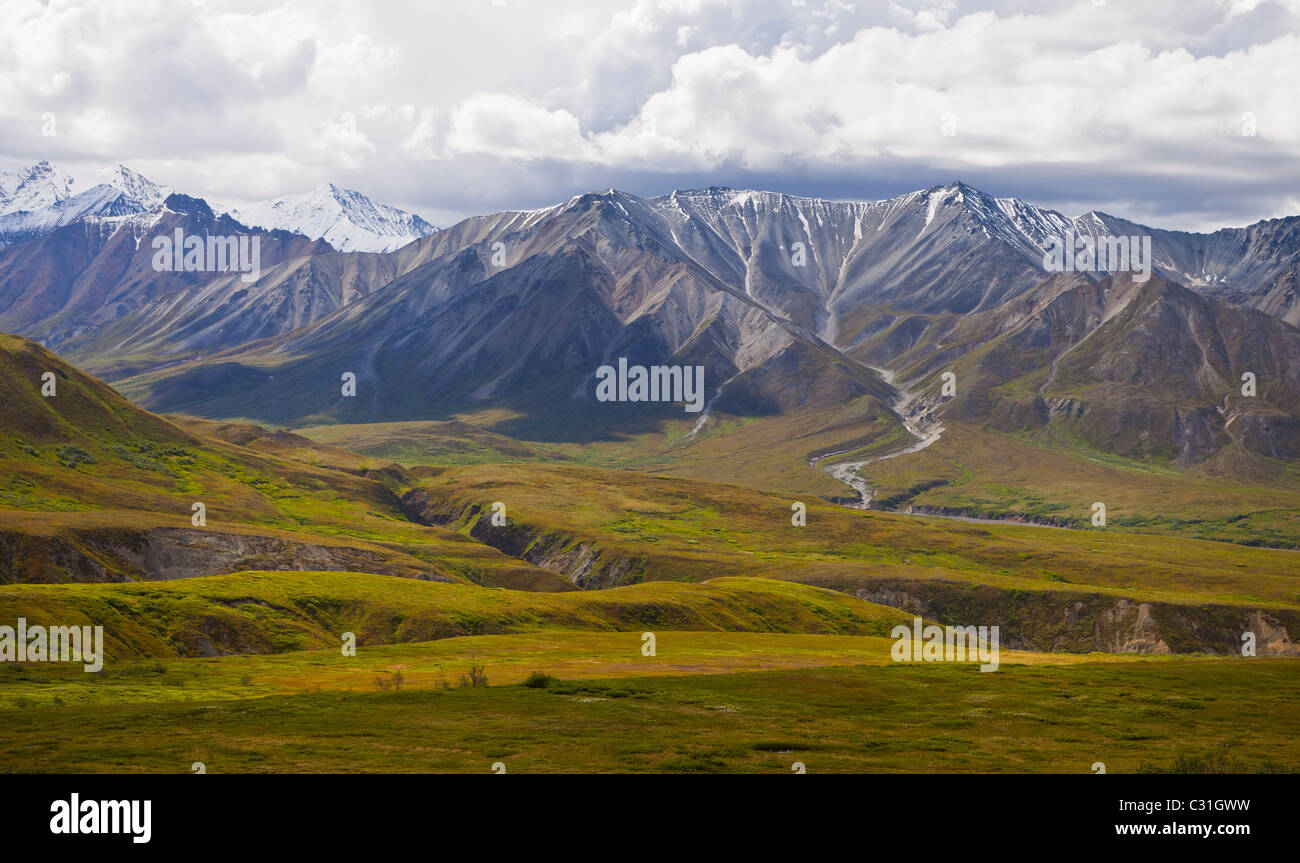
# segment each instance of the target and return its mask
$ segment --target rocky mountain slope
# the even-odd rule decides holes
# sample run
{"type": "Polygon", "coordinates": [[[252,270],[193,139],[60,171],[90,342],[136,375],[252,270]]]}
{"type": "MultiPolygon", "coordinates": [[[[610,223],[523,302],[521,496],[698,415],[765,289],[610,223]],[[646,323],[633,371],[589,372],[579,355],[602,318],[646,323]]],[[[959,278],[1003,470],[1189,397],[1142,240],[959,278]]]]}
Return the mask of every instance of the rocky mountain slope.
{"type": "MultiPolygon", "coordinates": [[[[612,190],[575,197],[552,207],[472,218],[386,253],[343,252],[286,232],[264,233],[263,271],[252,281],[233,274],[154,273],[148,266],[148,239],[182,221],[195,233],[251,230],[195,200],[174,195],[155,211],[81,221],[0,251],[0,324],[43,340],[153,409],[286,423],[446,419],[465,411],[506,410],[494,431],[532,439],[608,439],[680,425],[689,442],[702,427],[728,416],[744,422],[851,408],[836,420],[846,449],[886,434],[907,439],[894,388],[876,369],[914,386],[951,365],[963,378],[962,398],[935,411],[1013,431],[1063,415],[1086,426],[1085,439],[1110,451],[1197,462],[1236,442],[1265,458],[1284,458],[1296,451],[1297,383],[1288,295],[1297,239],[1286,220],[1206,237],[1150,230],[1094,212],[1077,219],[955,182],[880,202],[847,203],[718,188],[643,198],[612,190]],[[697,418],[677,404],[607,404],[595,399],[595,371],[624,357],[629,365],[703,367],[708,404],[697,418]],[[1111,235],[1152,239],[1152,276],[1087,271],[1046,276],[1044,250],[1055,238],[1090,237],[1100,246],[1111,235]],[[1238,405],[1231,399],[1244,371],[1256,375],[1262,394],[1238,405]],[[355,375],[355,396],[340,384],[355,375]]],[[[328,187],[272,209],[315,234],[349,193],[328,187]]]]}
{"type": "MultiPolygon", "coordinates": [[[[332,251],[328,244],[284,231],[256,232],[225,216],[216,216],[204,201],[173,193],[153,209],[121,215],[85,217],[34,239],[0,249],[0,329],[24,334],[57,349],[77,338],[97,333],[98,329],[150,301],[222,277],[226,273],[212,268],[190,272],[157,268],[154,238],[173,242],[178,230],[184,238],[214,238],[257,238],[257,265],[264,270],[281,262],[332,251]]],[[[136,353],[135,345],[121,345],[123,355],[136,353]]]]}
{"type": "MultiPolygon", "coordinates": [[[[392,281],[302,325],[274,324],[267,313],[252,315],[265,339],[223,350],[215,330],[198,343],[187,328],[204,317],[169,313],[170,301],[157,301],[103,331],[119,343],[152,344],[166,368],[131,367],[123,390],[155,409],[211,416],[250,416],[283,423],[429,419],[492,406],[507,407],[516,417],[497,431],[524,437],[598,438],[653,429],[682,416],[680,405],[599,405],[594,398],[594,370],[623,356],[631,363],[703,366],[711,401],[705,422],[724,415],[755,420],[862,401],[861,428],[845,428],[844,444],[901,430],[894,389],[875,369],[913,384],[954,368],[963,382],[960,399],[933,409],[1010,432],[1063,416],[1080,425],[1084,438],[1108,451],[1197,462],[1236,442],[1260,456],[1285,459],[1297,450],[1299,368],[1294,361],[1299,330],[1266,314],[1180,287],[1157,273],[1144,282],[1129,274],[1063,273],[1043,279],[1041,245],[1057,232],[1086,234],[1097,219],[1073,221],[1019,201],[991,198],[960,183],[874,204],[840,204],[776,194],[714,189],[643,199],[615,191],[579,196],[555,207],[474,218],[413,243],[396,255],[392,281]],[[1245,371],[1257,376],[1259,396],[1237,399],[1245,371]],[[338,383],[346,371],[358,376],[358,395],[344,395],[338,383]],[[148,338],[119,337],[127,324],[148,338]]],[[[90,364],[114,349],[101,337],[68,348],[90,364]]]]}
{"type": "Polygon", "coordinates": [[[1182,464],[1194,464],[1232,445],[1269,458],[1290,461],[1300,455],[1300,331],[1259,311],[1208,298],[1157,276],[1142,284],[1122,276],[1095,281],[1076,274],[1052,276],[1031,291],[997,308],[971,315],[905,315],[892,318],[887,327],[852,351],[865,363],[890,367],[925,392],[913,409],[1014,434],[1058,423],[1102,450],[1133,457],[1161,456],[1182,464]],[[955,395],[943,396],[941,374],[954,373],[955,395]]]}

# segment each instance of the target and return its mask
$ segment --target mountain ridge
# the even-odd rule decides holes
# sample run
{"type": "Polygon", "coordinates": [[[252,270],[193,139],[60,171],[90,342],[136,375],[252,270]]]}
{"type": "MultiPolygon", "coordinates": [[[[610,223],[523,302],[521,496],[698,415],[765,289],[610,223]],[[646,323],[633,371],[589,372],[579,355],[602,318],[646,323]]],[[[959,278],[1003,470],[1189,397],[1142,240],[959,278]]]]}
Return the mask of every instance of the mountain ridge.
{"type": "Polygon", "coordinates": [[[308,192],[232,207],[227,212],[238,220],[253,226],[290,230],[315,239],[324,239],[341,252],[391,252],[438,229],[419,216],[376,201],[358,192],[327,183],[308,192]]]}
{"type": "MultiPolygon", "coordinates": [[[[1144,283],[1125,274],[1045,272],[1045,247],[1054,236],[1137,235],[1142,226],[1093,212],[1074,219],[1016,198],[996,198],[959,181],[876,202],[844,202],[715,186],[646,198],[613,189],[574,196],[549,207],[474,216],[386,253],[342,252],[325,242],[285,244],[250,285],[227,273],[120,284],[107,269],[80,275],[68,309],[29,308],[19,317],[0,301],[0,324],[43,339],[152,409],[290,424],[438,420],[503,410],[511,416],[490,431],[535,440],[611,439],[678,428],[687,449],[729,425],[784,419],[795,436],[822,429],[807,457],[907,437],[896,390],[876,369],[916,382],[906,365],[924,361],[926,375],[985,356],[992,342],[1028,332],[1039,369],[1005,365],[988,380],[991,389],[1042,388],[1003,400],[1008,417],[982,407],[970,416],[1004,431],[1025,429],[1030,416],[1056,416],[1076,350],[1126,308],[1113,297],[1141,294],[1144,283]],[[709,396],[701,417],[687,419],[671,405],[593,405],[592,373],[620,357],[647,365],[704,365],[709,396]],[[1106,306],[1055,328],[1045,323],[1073,299],[1048,294],[1069,289],[1079,297],[1100,284],[1106,306]],[[345,372],[357,376],[357,397],[339,390],[345,372]]],[[[1220,306],[1269,304],[1285,287],[1294,239],[1286,221],[1266,224],[1252,241],[1158,236],[1150,279],[1178,284],[1184,270],[1196,269],[1206,305],[1179,298],[1171,307],[1147,304],[1131,332],[1118,374],[1134,377],[1139,361],[1161,371],[1143,386],[1174,393],[1176,373],[1138,335],[1186,341],[1185,316],[1230,323],[1229,343],[1240,345],[1249,326],[1220,306]]],[[[1217,396],[1202,387],[1172,413],[1157,397],[1134,423],[1144,442],[1111,441],[1122,452],[1165,454],[1191,464],[1232,445],[1217,396]]],[[[1290,398],[1238,416],[1234,432],[1254,423],[1251,452],[1276,459],[1296,450],[1292,427],[1299,407],[1290,398]]],[[[1114,380],[1069,410],[1097,418],[1126,397],[1114,380]]],[[[1298,332],[1284,318],[1261,329],[1286,357],[1298,332]]],[[[31,243],[0,251],[0,286],[19,281],[7,264],[31,243]]],[[[200,200],[171,196],[179,208],[223,220],[200,200]]],[[[1287,393],[1300,372],[1287,365],[1279,370],[1287,393]]],[[[139,215],[118,218],[140,232],[139,215]]],[[[1223,362],[1215,386],[1227,388],[1223,362]]],[[[59,256],[57,247],[34,258],[59,256]]]]}
{"type": "MultiPolygon", "coordinates": [[[[30,166],[0,173],[0,248],[47,234],[55,229],[87,218],[123,216],[154,210],[173,191],[120,164],[112,172],[109,180],[75,192],[76,177],[45,159],[30,166]]],[[[326,183],[308,192],[230,207],[212,205],[213,210],[251,227],[298,232],[313,240],[325,239],[341,251],[389,252],[438,229],[419,216],[372,199],[359,192],[326,183]]]]}
{"type": "MultiPolygon", "coordinates": [[[[1089,272],[1045,275],[1033,264],[1030,235],[1070,224],[1057,214],[983,196],[957,183],[883,203],[856,204],[716,188],[643,199],[615,190],[581,195],[541,210],[511,211],[466,220],[408,246],[402,275],[351,304],[265,339],[122,379],[119,385],[152,409],[288,423],[377,422],[456,418],[460,413],[507,407],[517,419],[491,430],[517,436],[615,436],[678,424],[670,408],[594,408],[591,377],[596,367],[623,356],[633,363],[705,365],[710,404],[683,439],[689,447],[700,430],[782,416],[820,423],[804,412],[858,405],[859,429],[840,419],[842,446],[819,444],[818,454],[904,433],[895,390],[873,369],[883,367],[912,379],[895,355],[936,339],[945,346],[930,352],[927,375],[956,364],[966,388],[982,375],[962,370],[963,357],[983,358],[986,344],[1024,332],[1040,358],[1035,369],[996,370],[988,387],[1013,387],[1028,372],[1051,374],[1045,393],[1006,404],[1011,417],[976,412],[1001,432],[1023,429],[1029,415],[1061,413],[1058,369],[1073,370],[1067,355],[1129,307],[1116,299],[1165,290],[1160,274],[1146,282],[1089,272]],[[1060,330],[1042,325],[1086,290],[1103,296],[1102,305],[1060,330]],[[338,375],[356,373],[362,394],[356,401],[338,395],[338,375]],[[973,341],[952,343],[935,321],[956,332],[985,333],[973,341]]],[[[1156,393],[1137,415],[1123,406],[1134,396],[1114,381],[1091,391],[1073,426],[1094,443],[1124,453],[1167,456],[1186,464],[1206,459],[1237,440],[1216,408],[1229,393],[1227,367],[1220,363],[1215,392],[1201,387],[1173,408],[1157,395],[1178,391],[1177,374],[1140,335],[1188,342],[1181,315],[1226,323],[1234,347],[1247,343],[1253,329],[1269,333],[1264,347],[1292,357],[1300,331],[1261,312],[1253,325],[1228,302],[1187,291],[1175,306],[1144,305],[1121,352],[1122,375],[1158,369],[1137,391],[1156,393]],[[1128,416],[1142,442],[1103,439],[1103,417],[1128,416]]],[[[1234,432],[1252,426],[1247,448],[1260,457],[1283,458],[1297,451],[1295,399],[1287,396],[1238,413],[1234,432]]],[[[1300,372],[1290,361],[1271,371],[1256,351],[1247,363],[1290,394],[1300,372]]]]}

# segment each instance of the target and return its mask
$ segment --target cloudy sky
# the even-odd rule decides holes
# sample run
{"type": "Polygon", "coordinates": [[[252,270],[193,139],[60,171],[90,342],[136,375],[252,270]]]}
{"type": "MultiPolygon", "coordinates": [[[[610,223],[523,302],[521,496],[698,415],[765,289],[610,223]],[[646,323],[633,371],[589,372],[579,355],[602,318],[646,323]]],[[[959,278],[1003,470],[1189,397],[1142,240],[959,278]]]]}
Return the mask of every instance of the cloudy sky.
{"type": "Polygon", "coordinates": [[[80,173],[122,162],[166,186],[230,203],[294,193],[331,181],[418,212],[440,225],[477,213],[547,205],[584,191],[614,187],[641,195],[723,184],[842,199],[876,199],[959,179],[999,196],[1013,195],[1074,214],[1095,208],[1158,226],[1204,229],[1300,213],[1300,0],[1084,0],[994,3],[959,0],[447,0],[419,3],[382,0],[4,1],[0,6],[0,169],[48,159],[80,173]]]}

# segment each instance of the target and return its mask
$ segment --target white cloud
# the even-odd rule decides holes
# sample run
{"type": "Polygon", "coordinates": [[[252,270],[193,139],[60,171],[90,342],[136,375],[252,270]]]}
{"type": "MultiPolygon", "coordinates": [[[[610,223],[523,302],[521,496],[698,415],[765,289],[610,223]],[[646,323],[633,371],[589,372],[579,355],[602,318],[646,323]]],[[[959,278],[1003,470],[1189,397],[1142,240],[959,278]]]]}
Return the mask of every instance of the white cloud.
{"type": "Polygon", "coordinates": [[[506,94],[476,94],[462,101],[451,111],[449,131],[446,136],[444,158],[453,158],[458,155],[484,155],[510,159],[536,160],[543,159],[589,161],[592,147],[583,135],[577,118],[565,109],[549,110],[529,100],[506,94]]]}
{"type": "Polygon", "coordinates": [[[560,200],[578,191],[615,186],[646,192],[735,181],[798,192],[834,195],[886,194],[959,178],[1050,204],[1108,204],[1173,224],[1197,226],[1276,215],[1278,188],[1300,186],[1300,118],[1292,108],[1293,82],[1300,77],[1300,0],[1156,0],[1146,3],[901,0],[876,4],[825,0],[577,0],[451,0],[445,3],[213,0],[200,4],[10,0],[0,6],[0,161],[124,162],[170,186],[228,200],[288,194],[331,180],[431,214],[456,215],[560,200]],[[40,118],[47,111],[58,116],[58,137],[42,138],[40,118]],[[941,134],[944,114],[955,117],[957,135],[941,134]],[[1241,135],[1246,113],[1253,115],[1257,135],[1241,135]]]}
{"type": "Polygon", "coordinates": [[[402,143],[402,149],[413,157],[419,159],[431,159],[438,158],[437,143],[437,129],[433,108],[425,107],[420,110],[419,117],[410,133],[402,143]]]}

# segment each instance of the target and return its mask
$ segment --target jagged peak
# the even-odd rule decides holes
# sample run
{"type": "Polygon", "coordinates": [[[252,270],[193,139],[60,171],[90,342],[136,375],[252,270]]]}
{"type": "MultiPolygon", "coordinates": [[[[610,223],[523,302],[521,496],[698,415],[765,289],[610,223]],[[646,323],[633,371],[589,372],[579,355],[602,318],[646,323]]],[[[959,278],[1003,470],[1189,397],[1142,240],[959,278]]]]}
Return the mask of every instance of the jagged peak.
{"type": "Polygon", "coordinates": [[[419,215],[376,201],[360,191],[345,188],[327,181],[307,192],[231,207],[228,212],[243,222],[300,233],[313,239],[324,239],[334,247],[344,251],[390,251],[439,230],[419,215]]]}
{"type": "Polygon", "coordinates": [[[168,210],[175,213],[196,215],[208,218],[215,218],[212,209],[204,199],[173,192],[163,202],[163,206],[168,210]]]}

